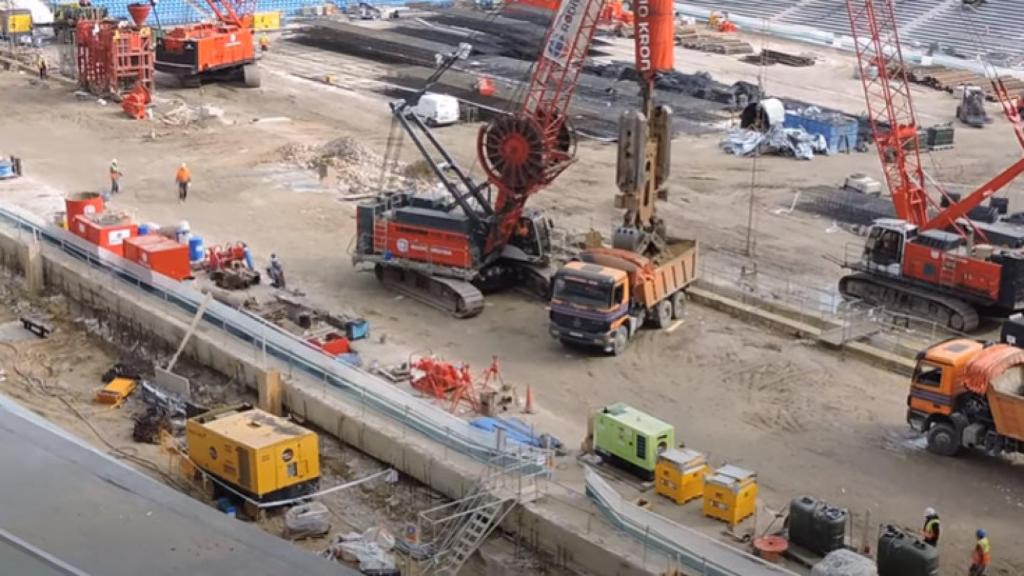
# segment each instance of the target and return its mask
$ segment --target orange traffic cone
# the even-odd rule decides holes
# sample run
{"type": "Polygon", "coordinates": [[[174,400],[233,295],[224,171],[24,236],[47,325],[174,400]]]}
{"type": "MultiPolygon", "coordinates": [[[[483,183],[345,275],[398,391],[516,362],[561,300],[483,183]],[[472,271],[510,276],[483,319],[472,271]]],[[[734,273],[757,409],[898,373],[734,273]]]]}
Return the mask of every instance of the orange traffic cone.
{"type": "Polygon", "coordinates": [[[534,400],[532,388],[528,383],[526,393],[526,401],[524,411],[524,413],[529,414],[534,414],[534,400]]]}

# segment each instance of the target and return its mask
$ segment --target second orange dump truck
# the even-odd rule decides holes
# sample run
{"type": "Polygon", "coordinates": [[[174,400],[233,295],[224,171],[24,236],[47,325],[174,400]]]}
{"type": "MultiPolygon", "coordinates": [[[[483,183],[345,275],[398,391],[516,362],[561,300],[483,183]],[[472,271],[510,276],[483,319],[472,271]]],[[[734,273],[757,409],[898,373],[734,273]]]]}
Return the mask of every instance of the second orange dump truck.
{"type": "Polygon", "coordinates": [[[963,448],[976,448],[992,454],[1007,452],[1024,452],[1024,349],[1005,344],[988,344],[967,339],[951,339],[932,346],[919,355],[908,398],[908,422],[917,430],[926,433],[928,450],[941,455],[953,456],[963,448]]]}
{"type": "Polygon", "coordinates": [[[647,322],[658,328],[667,328],[674,319],[681,318],[685,304],[685,290],[695,280],[698,251],[696,240],[669,240],[665,253],[656,261],[627,250],[607,248],[594,248],[582,252],[577,261],[570,262],[560,269],[553,278],[550,308],[550,333],[564,343],[574,343],[597,347],[616,355],[622,353],[635,333],[647,322]]]}

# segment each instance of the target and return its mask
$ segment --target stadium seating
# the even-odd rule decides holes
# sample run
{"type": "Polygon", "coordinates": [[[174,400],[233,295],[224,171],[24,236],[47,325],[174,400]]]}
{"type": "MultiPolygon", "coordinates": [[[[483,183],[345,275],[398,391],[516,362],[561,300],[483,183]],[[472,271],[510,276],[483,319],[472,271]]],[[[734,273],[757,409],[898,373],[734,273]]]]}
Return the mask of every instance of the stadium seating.
{"type": "MultiPolygon", "coordinates": [[[[943,51],[951,51],[972,58],[980,54],[1001,53],[1009,56],[1011,61],[1024,57],[1024,12],[1018,2],[989,1],[977,7],[965,6],[961,0],[895,0],[896,17],[900,27],[900,35],[904,44],[924,50],[936,42],[943,51]]],[[[682,5],[722,11],[753,18],[765,18],[774,23],[801,25],[848,36],[850,29],[845,0],[782,0],[774,2],[759,0],[685,0],[682,5]]]]}

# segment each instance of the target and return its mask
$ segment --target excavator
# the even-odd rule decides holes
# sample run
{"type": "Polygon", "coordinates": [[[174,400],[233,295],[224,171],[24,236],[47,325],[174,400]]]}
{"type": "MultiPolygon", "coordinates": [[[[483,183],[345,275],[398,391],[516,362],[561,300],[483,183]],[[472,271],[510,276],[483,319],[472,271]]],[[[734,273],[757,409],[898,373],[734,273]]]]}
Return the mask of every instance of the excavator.
{"type": "MultiPolygon", "coordinates": [[[[476,140],[477,156],[487,180],[481,183],[473,180],[402,99],[391,103],[393,118],[418,149],[445,190],[445,198],[430,198],[410,192],[382,192],[378,197],[357,207],[357,238],[352,260],[355,265],[372,264],[378,280],[385,286],[461,318],[474,316],[483,309],[484,293],[509,287],[526,288],[546,298],[549,287],[550,220],[525,205],[530,197],[551,184],[575,160],[576,134],[569,122],[569,108],[598,24],[602,0],[563,0],[552,19],[520,102],[512,113],[495,117],[480,129],[476,140]]],[[[428,85],[472,49],[466,45],[439,59],[440,64],[428,85]]]]}
{"type": "Polygon", "coordinates": [[[989,245],[984,233],[966,215],[1024,172],[1024,158],[1017,161],[959,200],[938,188],[938,199],[929,195],[919,149],[918,126],[899,40],[893,0],[846,0],[867,106],[869,123],[897,218],[877,220],[869,230],[867,240],[859,257],[843,264],[854,272],[840,279],[839,291],[845,297],[935,320],[957,331],[972,331],[979,325],[979,310],[1002,314],[1024,309],[1024,252],[989,245]]]}

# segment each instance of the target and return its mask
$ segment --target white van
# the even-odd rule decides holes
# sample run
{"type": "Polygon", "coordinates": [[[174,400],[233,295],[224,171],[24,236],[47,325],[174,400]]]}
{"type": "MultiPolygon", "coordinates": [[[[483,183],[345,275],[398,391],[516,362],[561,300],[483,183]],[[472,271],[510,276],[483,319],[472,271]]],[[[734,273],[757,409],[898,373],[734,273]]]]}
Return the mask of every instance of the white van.
{"type": "Polygon", "coordinates": [[[413,111],[421,120],[429,126],[438,126],[452,124],[459,121],[460,115],[459,102],[457,98],[447,95],[431,93],[427,93],[421,96],[413,111]]]}

